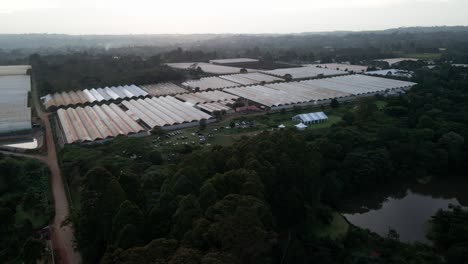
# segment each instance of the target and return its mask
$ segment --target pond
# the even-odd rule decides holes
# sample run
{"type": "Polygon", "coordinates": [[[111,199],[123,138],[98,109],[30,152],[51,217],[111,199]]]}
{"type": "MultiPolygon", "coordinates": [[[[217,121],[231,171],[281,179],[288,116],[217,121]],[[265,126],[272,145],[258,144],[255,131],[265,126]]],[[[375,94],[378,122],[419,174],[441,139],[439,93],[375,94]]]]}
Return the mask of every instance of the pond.
{"type": "Polygon", "coordinates": [[[382,236],[386,236],[390,228],[396,230],[400,237],[400,241],[409,243],[418,242],[429,243],[426,237],[426,232],[428,228],[431,217],[440,209],[447,209],[450,204],[456,205],[460,205],[464,207],[468,206],[468,193],[466,190],[468,186],[468,179],[455,178],[448,180],[434,180],[426,184],[418,184],[411,186],[394,186],[383,191],[361,196],[358,200],[350,201],[342,211],[344,217],[351,223],[362,228],[368,229],[382,236]]]}

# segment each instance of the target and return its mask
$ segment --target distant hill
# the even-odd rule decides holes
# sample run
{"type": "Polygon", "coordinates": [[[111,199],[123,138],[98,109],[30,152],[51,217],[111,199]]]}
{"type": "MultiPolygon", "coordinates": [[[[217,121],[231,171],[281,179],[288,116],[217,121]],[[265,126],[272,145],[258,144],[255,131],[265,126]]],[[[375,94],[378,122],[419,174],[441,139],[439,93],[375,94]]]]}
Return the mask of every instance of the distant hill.
{"type": "Polygon", "coordinates": [[[462,26],[447,27],[443,26],[437,27],[413,27],[389,29],[380,31],[359,31],[310,32],[286,34],[169,34],[147,35],[76,35],[54,34],[0,34],[0,49],[6,50],[21,49],[56,49],[97,48],[114,48],[136,46],[151,46],[160,47],[177,46],[188,47],[206,44],[206,41],[218,40],[225,40],[250,39],[279,38],[287,36],[305,37],[316,36],[342,36],[358,34],[384,34],[407,33],[417,34],[446,32],[451,33],[468,33],[468,27],[462,26]]]}

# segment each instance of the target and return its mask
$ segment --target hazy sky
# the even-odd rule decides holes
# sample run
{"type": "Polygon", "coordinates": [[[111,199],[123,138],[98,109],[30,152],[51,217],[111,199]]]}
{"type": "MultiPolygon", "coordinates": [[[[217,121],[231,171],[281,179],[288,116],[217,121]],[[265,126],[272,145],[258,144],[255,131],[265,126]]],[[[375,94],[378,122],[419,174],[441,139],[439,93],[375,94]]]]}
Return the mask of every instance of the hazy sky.
{"type": "Polygon", "coordinates": [[[233,0],[229,1],[215,0],[2,0],[0,7],[0,33],[57,33],[80,34],[125,34],[166,33],[276,33],[348,30],[371,30],[407,26],[462,25],[468,25],[468,0],[299,0],[233,0]]]}

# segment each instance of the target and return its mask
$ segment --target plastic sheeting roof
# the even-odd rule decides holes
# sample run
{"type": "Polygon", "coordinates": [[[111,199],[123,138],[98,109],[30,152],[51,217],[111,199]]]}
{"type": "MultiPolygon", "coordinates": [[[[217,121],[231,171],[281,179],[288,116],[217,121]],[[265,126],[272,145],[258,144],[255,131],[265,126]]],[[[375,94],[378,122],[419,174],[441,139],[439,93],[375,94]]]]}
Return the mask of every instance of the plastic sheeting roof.
{"type": "Polygon", "coordinates": [[[140,86],[141,88],[151,95],[154,96],[174,95],[177,94],[188,93],[189,91],[175,84],[171,83],[160,83],[156,84],[153,84],[140,86]]]}
{"type": "Polygon", "coordinates": [[[64,107],[78,105],[85,105],[100,102],[119,100],[127,98],[133,98],[144,97],[148,96],[148,93],[142,89],[134,85],[127,85],[125,86],[109,87],[101,88],[97,88],[74,91],[67,92],[57,93],[43,97],[45,107],[48,109],[52,107],[64,107]]]}
{"type": "Polygon", "coordinates": [[[224,91],[269,107],[273,107],[285,105],[295,104],[325,100],[330,100],[334,98],[340,98],[385,91],[410,87],[416,84],[416,83],[402,81],[363,75],[349,75],[330,78],[309,80],[305,81],[281,83],[243,87],[224,89],[224,91]]]}
{"type": "Polygon", "coordinates": [[[119,135],[127,135],[141,132],[146,130],[142,126],[137,123],[132,117],[114,103],[109,105],[78,107],[79,108],[58,109],[57,113],[62,129],[64,135],[65,143],[90,142],[115,137],[119,135]]]}
{"type": "Polygon", "coordinates": [[[199,88],[200,90],[215,89],[220,89],[229,87],[233,87],[240,86],[240,84],[230,81],[217,77],[205,77],[207,78],[202,78],[199,80],[188,81],[181,84],[188,87],[189,87],[193,89],[199,88]]]}
{"type": "Polygon", "coordinates": [[[244,58],[234,58],[230,59],[221,59],[211,60],[209,61],[210,63],[223,64],[239,63],[254,62],[258,62],[260,61],[256,59],[244,58]]]}
{"type": "Polygon", "coordinates": [[[26,75],[28,70],[32,68],[31,67],[30,65],[12,65],[10,66],[0,66],[0,76],[22,75],[26,75]]]}
{"type": "Polygon", "coordinates": [[[230,101],[234,101],[238,99],[239,97],[225,92],[216,90],[217,91],[210,91],[195,93],[184,94],[176,95],[176,98],[193,104],[205,103],[209,102],[230,101]]]}
{"type": "MultiPolygon", "coordinates": [[[[7,68],[10,70],[8,73],[14,73],[14,75],[6,75],[0,76],[0,133],[6,133],[24,130],[28,130],[32,128],[31,121],[31,110],[28,106],[28,93],[31,89],[31,83],[30,76],[26,75],[16,75],[17,71],[11,71],[11,66],[7,68]]],[[[3,73],[7,73],[4,69],[3,73]]]]}
{"type": "Polygon", "coordinates": [[[284,79],[277,77],[260,73],[248,73],[244,74],[240,74],[226,75],[218,76],[221,78],[230,81],[238,83],[242,85],[248,85],[259,84],[263,82],[267,83],[284,81],[284,79]]]}
{"type": "Polygon", "coordinates": [[[314,66],[309,66],[307,67],[291,68],[279,69],[267,71],[262,71],[262,73],[273,75],[273,76],[284,77],[288,74],[292,76],[293,79],[300,79],[315,78],[321,76],[321,75],[326,76],[336,76],[349,74],[345,72],[329,69],[322,68],[318,68],[314,66]]]}

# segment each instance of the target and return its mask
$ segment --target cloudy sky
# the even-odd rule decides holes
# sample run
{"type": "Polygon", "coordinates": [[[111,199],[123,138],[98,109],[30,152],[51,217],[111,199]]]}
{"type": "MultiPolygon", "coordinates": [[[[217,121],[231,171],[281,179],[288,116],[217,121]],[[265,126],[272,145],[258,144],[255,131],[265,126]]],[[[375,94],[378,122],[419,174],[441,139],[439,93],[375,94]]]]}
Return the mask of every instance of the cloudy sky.
{"type": "Polygon", "coordinates": [[[294,0],[235,0],[231,1],[215,0],[4,0],[0,6],[0,33],[56,33],[79,34],[131,34],[174,33],[278,33],[347,30],[374,30],[406,26],[468,25],[468,0],[294,0]]]}

